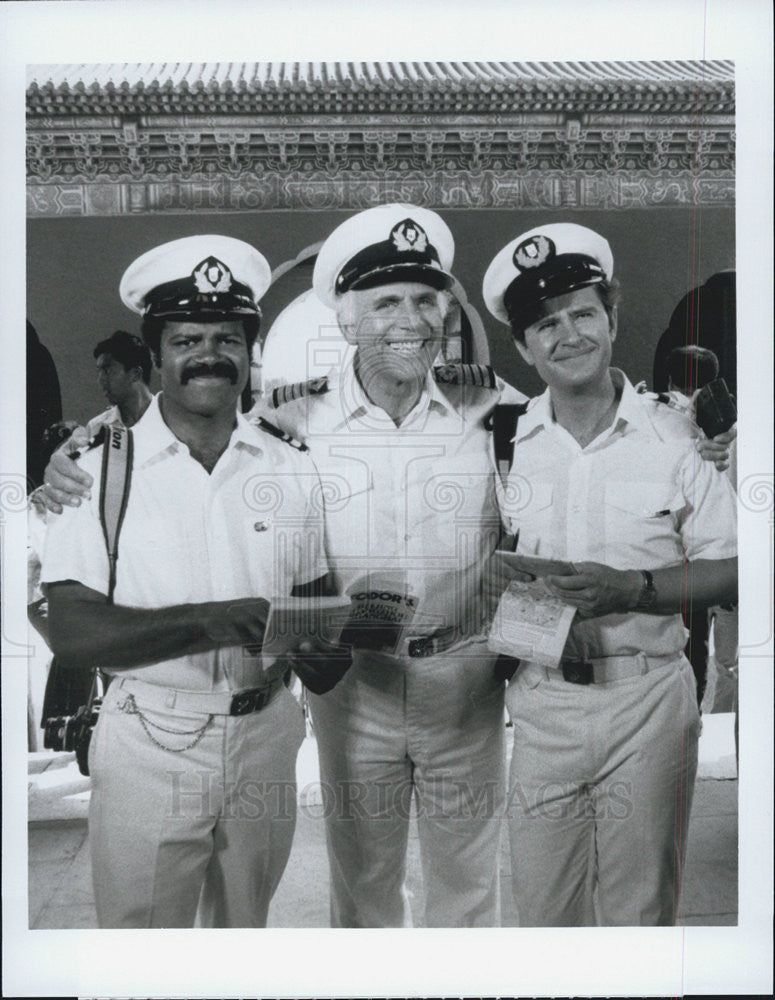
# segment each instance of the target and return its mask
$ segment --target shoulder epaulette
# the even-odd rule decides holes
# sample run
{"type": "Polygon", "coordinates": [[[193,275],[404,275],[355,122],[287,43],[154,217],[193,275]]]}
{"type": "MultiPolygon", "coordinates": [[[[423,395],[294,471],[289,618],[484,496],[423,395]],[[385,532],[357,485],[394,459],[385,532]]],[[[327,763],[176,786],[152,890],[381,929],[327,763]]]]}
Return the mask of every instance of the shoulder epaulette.
{"type": "Polygon", "coordinates": [[[283,441],[290,446],[300,451],[308,451],[307,446],[262,417],[259,417],[255,426],[269,434],[283,441]]]}
{"type": "Polygon", "coordinates": [[[643,381],[638,383],[635,387],[637,394],[658,402],[669,405],[673,402],[669,394],[649,390],[645,381],[643,381]]]}
{"type": "Polygon", "coordinates": [[[669,393],[657,392],[648,390],[645,382],[641,382],[635,387],[638,394],[654,402],[665,405],[675,412],[690,416],[691,406],[682,406],[673,399],[669,393]]]}
{"type": "Polygon", "coordinates": [[[490,389],[496,389],[497,385],[495,372],[489,365],[454,363],[434,367],[433,372],[435,381],[440,384],[451,385],[470,385],[490,389]]]}
{"type": "Polygon", "coordinates": [[[271,406],[275,409],[284,404],[306,396],[320,395],[326,393],[329,388],[327,375],[302,382],[275,387],[271,393],[271,406]]]}

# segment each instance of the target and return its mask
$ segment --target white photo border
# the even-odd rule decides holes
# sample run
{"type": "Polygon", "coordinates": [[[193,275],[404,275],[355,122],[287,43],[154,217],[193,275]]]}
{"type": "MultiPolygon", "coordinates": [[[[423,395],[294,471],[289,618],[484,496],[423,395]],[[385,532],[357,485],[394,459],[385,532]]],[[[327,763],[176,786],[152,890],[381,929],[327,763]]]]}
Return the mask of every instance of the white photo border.
{"type": "Polygon", "coordinates": [[[0,4],[0,174],[2,345],[0,507],[3,565],[3,995],[226,996],[260,992],[263,996],[468,995],[665,995],[769,992],[772,987],[772,464],[772,12],[768,0],[654,0],[644,5],[611,0],[447,1],[405,0],[379,6],[350,0],[180,2],[64,2],[0,4]],[[24,482],[24,338],[25,305],[24,88],[27,63],[259,60],[529,60],[734,59],[737,68],[737,219],[739,455],[741,490],[741,674],[739,923],[738,927],[555,930],[515,929],[447,931],[31,931],[27,929],[26,831],[26,701],[25,516],[17,492],[24,482]],[[766,642],[746,651],[747,638],[767,632],[766,642]]]}

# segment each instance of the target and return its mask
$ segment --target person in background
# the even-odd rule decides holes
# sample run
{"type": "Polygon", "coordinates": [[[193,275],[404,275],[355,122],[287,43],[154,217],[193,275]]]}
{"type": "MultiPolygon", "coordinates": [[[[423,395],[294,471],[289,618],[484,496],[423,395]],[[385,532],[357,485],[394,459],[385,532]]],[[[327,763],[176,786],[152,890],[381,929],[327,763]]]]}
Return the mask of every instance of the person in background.
{"type": "Polygon", "coordinates": [[[683,653],[685,636],[681,612],[688,600],[704,608],[733,599],[737,585],[735,497],[727,478],[709,462],[697,462],[690,420],[669,405],[637,393],[623,372],[609,365],[619,320],[611,249],[603,236],[578,224],[554,223],[533,228],[508,243],[493,259],[484,278],[483,295],[490,313],[510,327],[519,355],[536,370],[548,388],[516,423],[513,461],[502,505],[519,554],[565,562],[559,571],[550,565],[543,579],[550,592],[576,611],[560,664],[554,668],[523,660],[506,693],[514,734],[508,813],[515,898],[522,926],[671,925],[676,921],[698,746],[699,716],[693,672],[683,653]]]}
{"type": "MultiPolygon", "coordinates": [[[[34,490],[28,499],[27,565],[27,620],[42,641],[42,646],[35,639],[28,663],[28,751],[33,752],[43,750],[41,729],[53,699],[59,707],[59,696],[55,699],[48,693],[47,682],[51,674],[52,662],[48,629],[48,604],[40,586],[41,560],[45,542],[47,510],[34,490]]],[[[42,435],[42,468],[48,462],[53,451],[66,441],[78,426],[77,422],[61,420],[47,428],[42,435]]],[[[90,681],[82,685],[68,685],[67,694],[71,689],[78,704],[72,707],[66,697],[67,706],[65,711],[50,714],[72,714],[84,701],[90,685],[90,681]]],[[[56,693],[61,696],[63,689],[59,686],[56,693]]]]}
{"type": "MultiPolygon", "coordinates": [[[[701,610],[696,617],[690,611],[687,617],[687,626],[690,631],[688,654],[698,681],[698,695],[703,710],[710,713],[733,712],[737,720],[739,640],[738,635],[738,602],[736,600],[720,606],[701,610]],[[711,633],[712,637],[712,653],[709,647],[711,633]]],[[[720,371],[719,360],[712,350],[695,345],[672,348],[667,360],[669,386],[668,391],[673,401],[693,418],[695,396],[707,383],[719,377],[720,371]]],[[[737,481],[736,441],[730,444],[729,479],[734,489],[737,481]]]]}
{"type": "Polygon", "coordinates": [[[28,492],[42,484],[44,470],[50,454],[46,453],[42,438],[45,431],[62,418],[61,394],[56,367],[50,352],[41,342],[34,326],[27,320],[26,332],[26,456],[28,492]]]}
{"type": "Polygon", "coordinates": [[[126,427],[132,427],[145,412],[152,398],[149,387],[152,364],[150,352],[147,346],[140,338],[122,330],[118,330],[95,346],[93,353],[96,363],[98,381],[101,389],[111,405],[108,409],[90,420],[87,426],[87,432],[91,440],[102,426],[118,423],[126,427]]]}
{"type": "Polygon", "coordinates": [[[668,391],[679,395],[689,402],[685,405],[688,410],[697,392],[705,385],[719,376],[719,363],[714,351],[695,345],[688,345],[672,349],[668,357],[668,391]]]}

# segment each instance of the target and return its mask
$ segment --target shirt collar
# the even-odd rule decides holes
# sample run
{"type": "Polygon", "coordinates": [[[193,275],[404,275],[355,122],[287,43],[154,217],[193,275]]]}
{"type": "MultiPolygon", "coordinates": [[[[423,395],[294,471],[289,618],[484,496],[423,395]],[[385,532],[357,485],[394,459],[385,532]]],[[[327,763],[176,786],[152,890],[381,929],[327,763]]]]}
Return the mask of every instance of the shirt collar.
{"type": "MultiPolygon", "coordinates": [[[[149,461],[165,454],[171,455],[182,449],[188,450],[182,441],[176,437],[164,420],[161,412],[160,403],[162,393],[158,393],[152,399],[145,413],[132,429],[135,463],[140,466],[149,461]]],[[[238,445],[246,447],[257,453],[261,452],[257,431],[240,412],[235,412],[237,422],[226,450],[238,445]]]]}
{"type": "Polygon", "coordinates": [[[643,405],[643,401],[624,372],[616,368],[610,369],[612,379],[616,388],[621,388],[621,396],[613,427],[623,421],[639,429],[651,428],[651,423],[649,417],[643,405]]]}
{"type": "Polygon", "coordinates": [[[533,433],[536,429],[550,427],[553,423],[552,408],[549,388],[541,395],[532,400],[526,412],[518,419],[517,430],[514,440],[520,440],[533,433]]]}
{"type": "MultiPolygon", "coordinates": [[[[394,426],[392,421],[383,410],[370,401],[359,382],[354,369],[355,353],[353,353],[342,366],[333,370],[328,377],[330,390],[337,393],[341,401],[341,411],[345,417],[340,427],[369,413],[375,416],[383,416],[386,422],[394,426]]],[[[416,405],[401,425],[412,421],[416,415],[430,409],[454,413],[454,407],[444,395],[434,378],[433,369],[429,369],[421,395],[416,405]]]]}
{"type": "MultiPolygon", "coordinates": [[[[611,368],[610,373],[616,390],[621,389],[621,397],[612,426],[614,430],[621,421],[641,429],[652,426],[638,394],[624,372],[616,368],[611,368]]],[[[550,390],[548,387],[544,393],[532,402],[527,411],[519,420],[516,439],[523,439],[540,427],[549,428],[554,422],[550,390]]]]}

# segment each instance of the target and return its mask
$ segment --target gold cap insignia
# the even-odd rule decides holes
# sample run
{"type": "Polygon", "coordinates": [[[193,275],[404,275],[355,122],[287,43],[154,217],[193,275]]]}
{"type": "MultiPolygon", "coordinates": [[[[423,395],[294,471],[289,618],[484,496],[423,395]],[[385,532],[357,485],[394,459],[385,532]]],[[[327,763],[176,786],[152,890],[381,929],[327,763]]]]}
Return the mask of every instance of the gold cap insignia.
{"type": "Polygon", "coordinates": [[[232,283],[232,277],[230,269],[215,257],[210,257],[198,264],[192,273],[197,290],[202,294],[226,292],[230,290],[232,283]]]}
{"type": "Polygon", "coordinates": [[[391,232],[391,238],[396,249],[400,252],[410,251],[425,252],[428,245],[427,235],[423,229],[411,219],[407,219],[395,226],[391,232]]]}
{"type": "Polygon", "coordinates": [[[554,242],[546,236],[537,235],[531,237],[524,241],[516,248],[513,258],[515,266],[524,270],[538,267],[555,255],[556,250],[554,242]]]}

